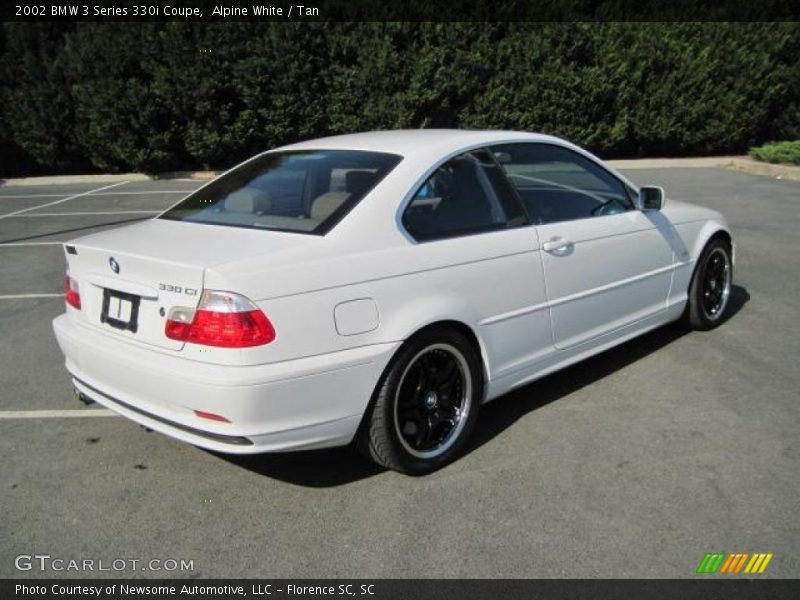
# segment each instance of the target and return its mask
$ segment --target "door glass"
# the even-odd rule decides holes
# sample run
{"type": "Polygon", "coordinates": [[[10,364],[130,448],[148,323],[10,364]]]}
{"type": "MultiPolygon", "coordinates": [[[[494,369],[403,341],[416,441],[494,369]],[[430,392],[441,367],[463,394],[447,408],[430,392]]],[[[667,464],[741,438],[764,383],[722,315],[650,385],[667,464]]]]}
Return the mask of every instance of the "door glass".
{"type": "Polygon", "coordinates": [[[592,161],[569,149],[550,144],[538,143],[518,143],[493,146],[491,150],[520,196],[533,222],[539,224],[617,214],[634,208],[623,183],[610,173],[592,161]]]}

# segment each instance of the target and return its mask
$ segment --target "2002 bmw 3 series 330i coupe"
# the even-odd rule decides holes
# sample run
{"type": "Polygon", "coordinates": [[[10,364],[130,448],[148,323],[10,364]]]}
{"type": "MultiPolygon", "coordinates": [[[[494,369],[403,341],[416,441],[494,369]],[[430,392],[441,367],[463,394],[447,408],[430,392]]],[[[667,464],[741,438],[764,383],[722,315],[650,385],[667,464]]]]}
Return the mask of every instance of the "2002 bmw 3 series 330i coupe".
{"type": "Polygon", "coordinates": [[[67,242],[66,313],[55,319],[54,328],[77,392],[147,427],[207,449],[229,453],[256,453],[354,444],[383,466],[413,475],[432,471],[457,457],[474,426],[480,405],[528,382],[664,324],[681,319],[696,329],[711,329],[723,319],[731,289],[733,245],[724,217],[709,209],[665,199],[660,187],[637,187],[589,153],[561,139],[528,133],[445,130],[367,132],[309,141],[263,153],[221,175],[154,219],[67,242]]]}

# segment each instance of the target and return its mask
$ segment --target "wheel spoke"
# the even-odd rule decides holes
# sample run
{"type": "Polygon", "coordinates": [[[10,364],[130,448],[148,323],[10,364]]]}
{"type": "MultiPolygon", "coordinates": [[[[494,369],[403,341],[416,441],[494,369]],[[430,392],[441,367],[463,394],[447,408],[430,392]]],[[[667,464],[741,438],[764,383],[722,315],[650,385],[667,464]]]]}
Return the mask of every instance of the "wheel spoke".
{"type": "Polygon", "coordinates": [[[455,424],[454,419],[446,415],[441,411],[437,410],[428,417],[428,430],[426,443],[438,443],[442,439],[446,438],[450,431],[454,428],[455,424]]]}
{"type": "Polygon", "coordinates": [[[707,266],[706,271],[707,277],[715,278],[719,273],[722,263],[718,256],[714,256],[707,266]]]}
{"type": "Polygon", "coordinates": [[[431,436],[431,429],[429,419],[425,418],[418,421],[419,428],[417,434],[414,438],[414,445],[417,450],[424,449],[429,445],[431,436]]]}
{"type": "Polygon", "coordinates": [[[419,387],[424,388],[429,385],[429,372],[421,362],[417,362],[413,367],[413,370],[416,376],[416,381],[419,387]]]}
{"type": "Polygon", "coordinates": [[[458,376],[455,373],[453,376],[442,382],[437,386],[436,385],[435,389],[440,396],[443,395],[451,394],[454,388],[456,387],[460,380],[458,376]]]}
{"type": "Polygon", "coordinates": [[[398,416],[401,421],[412,420],[417,420],[421,418],[421,414],[420,408],[416,405],[408,404],[398,405],[398,416]]]}
{"type": "Polygon", "coordinates": [[[454,415],[457,411],[459,407],[457,405],[457,397],[453,394],[452,390],[446,393],[442,393],[439,395],[438,404],[441,410],[446,412],[451,415],[454,415]]]}
{"type": "Polygon", "coordinates": [[[438,368],[430,354],[425,354],[417,360],[420,368],[424,374],[426,384],[429,384],[436,379],[438,368]]]}
{"type": "Polygon", "coordinates": [[[436,371],[435,375],[431,381],[431,383],[434,387],[438,388],[450,382],[456,375],[457,367],[453,360],[447,360],[445,364],[436,371]]]}

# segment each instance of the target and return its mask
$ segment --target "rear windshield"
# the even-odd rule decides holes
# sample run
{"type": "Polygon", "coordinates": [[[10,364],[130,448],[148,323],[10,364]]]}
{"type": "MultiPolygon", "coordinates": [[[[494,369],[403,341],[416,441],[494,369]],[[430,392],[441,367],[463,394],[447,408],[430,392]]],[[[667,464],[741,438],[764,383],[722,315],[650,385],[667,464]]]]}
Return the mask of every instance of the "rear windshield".
{"type": "Polygon", "coordinates": [[[337,223],[390,171],[397,165],[401,157],[391,154],[349,150],[314,150],[277,152],[265,154],[235,169],[192,194],[163,214],[161,218],[182,221],[324,235],[337,223]]]}

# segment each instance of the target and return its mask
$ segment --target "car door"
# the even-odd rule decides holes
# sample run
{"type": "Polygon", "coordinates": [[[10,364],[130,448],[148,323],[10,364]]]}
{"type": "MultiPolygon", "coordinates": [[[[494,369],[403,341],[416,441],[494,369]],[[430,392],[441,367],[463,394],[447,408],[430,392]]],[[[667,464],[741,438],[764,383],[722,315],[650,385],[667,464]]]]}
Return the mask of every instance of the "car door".
{"type": "Polygon", "coordinates": [[[549,143],[524,143],[498,146],[492,149],[519,195],[538,231],[555,348],[563,349],[582,343],[640,320],[665,309],[672,275],[674,257],[670,241],[671,231],[658,223],[666,223],[636,208],[633,190],[599,163],[569,148],[549,143]]]}
{"type": "Polygon", "coordinates": [[[553,351],[550,319],[547,311],[544,280],[538,239],[515,192],[490,152],[485,149],[477,149],[451,158],[438,166],[413,195],[402,214],[402,227],[416,243],[410,247],[406,268],[413,271],[424,268],[427,275],[419,279],[418,287],[425,292],[420,298],[435,297],[437,305],[448,307],[450,317],[477,326],[486,353],[487,365],[493,379],[522,370],[531,363],[553,351]],[[452,313],[457,306],[466,306],[466,314],[452,313]]]}

